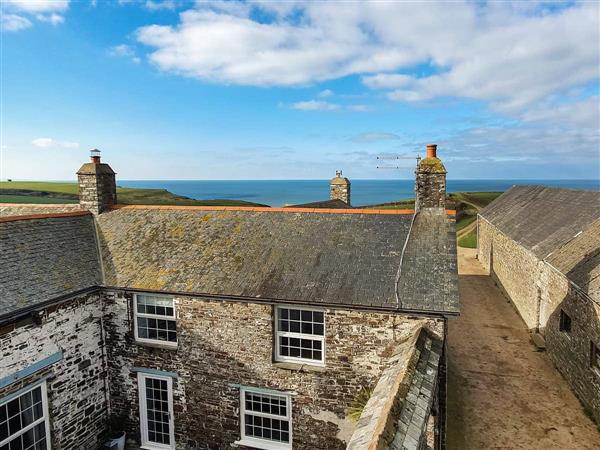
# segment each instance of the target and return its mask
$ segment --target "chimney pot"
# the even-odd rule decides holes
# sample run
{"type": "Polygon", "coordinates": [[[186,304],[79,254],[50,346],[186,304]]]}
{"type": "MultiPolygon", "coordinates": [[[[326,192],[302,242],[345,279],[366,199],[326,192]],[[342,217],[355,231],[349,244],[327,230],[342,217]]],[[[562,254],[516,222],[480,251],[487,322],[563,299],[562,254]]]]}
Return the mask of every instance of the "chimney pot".
{"type": "Polygon", "coordinates": [[[92,149],[90,152],[91,160],[94,164],[100,164],[101,160],[100,155],[100,150],[96,149],[92,149]]]}
{"type": "Polygon", "coordinates": [[[428,144],[427,147],[427,152],[426,157],[429,158],[436,158],[437,156],[437,145],[435,144],[428,144]]]}

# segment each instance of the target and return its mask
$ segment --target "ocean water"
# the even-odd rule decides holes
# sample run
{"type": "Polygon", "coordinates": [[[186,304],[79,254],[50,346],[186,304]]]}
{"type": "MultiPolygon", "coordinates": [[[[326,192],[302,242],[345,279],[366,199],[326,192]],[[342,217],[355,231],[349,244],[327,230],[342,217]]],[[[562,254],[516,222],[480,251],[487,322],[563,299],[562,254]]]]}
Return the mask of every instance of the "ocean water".
{"type": "MultiPolygon", "coordinates": [[[[195,199],[235,199],[270,205],[275,207],[292,204],[299,204],[329,199],[329,180],[118,180],[118,186],[145,188],[163,188],[173,193],[195,199]]],[[[414,180],[378,180],[356,179],[351,181],[351,199],[353,206],[368,205],[397,201],[414,197],[414,180]]],[[[448,180],[447,186],[448,192],[484,191],[504,191],[514,185],[529,185],[533,184],[567,188],[600,190],[600,180],[521,180],[448,180]]]]}

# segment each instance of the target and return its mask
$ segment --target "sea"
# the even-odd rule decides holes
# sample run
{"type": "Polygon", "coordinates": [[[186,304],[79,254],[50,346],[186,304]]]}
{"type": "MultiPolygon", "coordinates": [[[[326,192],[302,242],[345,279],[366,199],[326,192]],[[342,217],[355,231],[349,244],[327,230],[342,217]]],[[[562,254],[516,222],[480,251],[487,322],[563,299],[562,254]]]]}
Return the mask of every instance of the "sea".
{"type": "MultiPolygon", "coordinates": [[[[124,187],[149,188],[163,188],[175,194],[199,200],[218,199],[243,200],[275,207],[325,200],[329,198],[329,180],[118,180],[118,185],[124,187]]],[[[388,180],[354,179],[351,182],[351,199],[353,206],[371,205],[397,201],[404,199],[414,198],[414,180],[388,180]]],[[[465,180],[451,179],[447,181],[447,192],[504,191],[515,185],[541,185],[565,188],[600,190],[600,180],[528,180],[524,179],[512,180],[465,180]]]]}

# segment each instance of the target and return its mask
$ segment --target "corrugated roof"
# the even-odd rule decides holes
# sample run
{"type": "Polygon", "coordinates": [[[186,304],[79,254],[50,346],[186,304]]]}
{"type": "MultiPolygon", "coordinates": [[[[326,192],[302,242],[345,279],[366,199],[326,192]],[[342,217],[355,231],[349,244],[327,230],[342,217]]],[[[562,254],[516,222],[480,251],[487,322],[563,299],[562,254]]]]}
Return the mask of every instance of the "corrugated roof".
{"type": "Polygon", "coordinates": [[[537,256],[542,259],[566,243],[578,233],[585,230],[596,220],[600,218],[600,191],[593,191],[552,188],[540,186],[515,186],[503,194],[480,212],[481,216],[494,225],[506,235],[530,250],[537,256]]]}
{"type": "Polygon", "coordinates": [[[99,256],[92,215],[86,214],[68,213],[64,216],[50,217],[32,217],[10,220],[4,217],[0,224],[0,317],[29,306],[102,284],[99,256]]]}

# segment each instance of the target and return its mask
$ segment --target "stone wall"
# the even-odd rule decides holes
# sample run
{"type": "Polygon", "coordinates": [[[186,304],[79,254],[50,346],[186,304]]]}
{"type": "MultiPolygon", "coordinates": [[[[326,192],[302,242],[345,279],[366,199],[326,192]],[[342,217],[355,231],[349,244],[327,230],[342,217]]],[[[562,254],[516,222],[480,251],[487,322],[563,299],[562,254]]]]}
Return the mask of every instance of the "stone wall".
{"type": "Polygon", "coordinates": [[[48,367],[6,387],[0,389],[0,398],[32,383],[44,376],[51,375],[47,382],[52,449],[57,450],[93,449],[99,446],[99,436],[105,432],[107,421],[107,397],[105,387],[105,369],[102,342],[102,310],[100,296],[93,294],[60,305],[46,308],[41,315],[41,324],[37,325],[31,319],[0,326],[0,378],[8,376],[58,352],[63,351],[63,358],[48,367]]]}
{"type": "Polygon", "coordinates": [[[178,344],[177,350],[147,347],[134,343],[131,295],[113,293],[107,296],[109,314],[105,318],[112,410],[129,412],[128,428],[131,436],[139,436],[137,382],[133,367],[151,368],[178,373],[178,378],[174,382],[175,440],[180,449],[215,448],[228,448],[240,438],[239,423],[239,391],[233,384],[296,392],[292,399],[294,449],[343,449],[354,430],[354,423],[347,416],[349,406],[363,388],[376,384],[401,336],[418,324],[425,323],[442,333],[442,324],[431,320],[414,319],[386,314],[333,310],[326,310],[326,368],[273,363],[273,306],[264,304],[236,303],[197,298],[176,297],[178,344]]]}
{"type": "Polygon", "coordinates": [[[546,327],[545,333],[547,353],[554,364],[567,381],[577,396],[594,418],[596,423],[600,424],[600,372],[590,367],[590,340],[600,347],[600,307],[575,289],[570,289],[561,302],[550,315],[546,327]],[[559,331],[559,319],[561,309],[571,318],[571,332],[559,331]]]}
{"type": "Polygon", "coordinates": [[[535,255],[502,233],[484,219],[479,216],[478,221],[478,258],[502,291],[511,301],[530,330],[537,329],[539,324],[539,300],[541,293],[539,282],[540,262],[535,255]]]}
{"type": "Polygon", "coordinates": [[[421,160],[415,173],[416,177],[415,188],[415,196],[416,200],[415,207],[418,210],[425,208],[446,208],[446,171],[441,161],[437,158],[426,158],[421,160]]]}
{"type": "Polygon", "coordinates": [[[78,174],[79,196],[81,208],[89,210],[95,214],[98,214],[104,211],[111,205],[116,204],[117,200],[115,174],[102,173],[93,175],[89,174],[78,174]]]}
{"type": "Polygon", "coordinates": [[[340,177],[336,177],[331,180],[330,187],[330,199],[338,199],[343,201],[349,205],[351,204],[351,185],[350,181],[346,178],[340,177]]]}
{"type": "Polygon", "coordinates": [[[600,373],[590,368],[590,340],[600,346],[600,306],[573,287],[565,276],[509,238],[483,219],[478,219],[478,258],[505,294],[510,299],[529,328],[536,329],[544,335],[547,354],[581,401],[599,424],[600,422],[600,373]],[[559,331],[560,310],[568,314],[572,322],[572,332],[559,331]]]}

